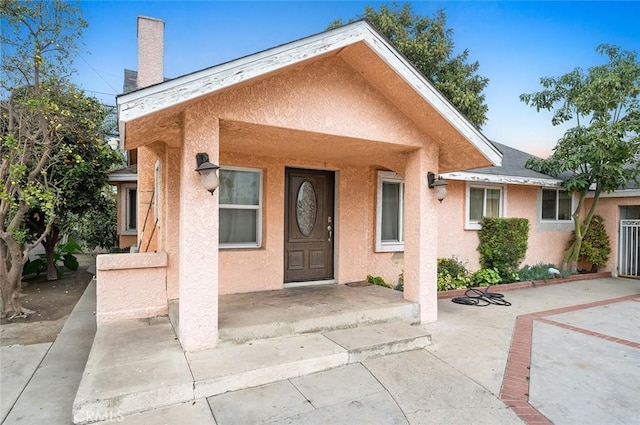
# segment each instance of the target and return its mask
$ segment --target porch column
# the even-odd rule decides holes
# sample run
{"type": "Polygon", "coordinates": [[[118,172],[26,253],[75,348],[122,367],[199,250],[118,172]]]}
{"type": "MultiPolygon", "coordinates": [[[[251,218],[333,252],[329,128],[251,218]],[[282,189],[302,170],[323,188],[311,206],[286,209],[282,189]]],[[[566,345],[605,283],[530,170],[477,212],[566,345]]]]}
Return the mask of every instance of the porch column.
{"type": "Polygon", "coordinates": [[[195,351],[216,347],[218,337],[218,192],[212,195],[202,187],[196,168],[196,154],[202,152],[208,153],[211,163],[218,163],[219,153],[219,121],[217,117],[209,115],[205,109],[188,108],[183,115],[184,134],[180,170],[180,191],[179,272],[179,339],[185,351],[195,351]]]}
{"type": "Polygon", "coordinates": [[[437,151],[429,146],[410,153],[405,172],[405,223],[404,278],[404,298],[420,305],[420,323],[431,322],[437,320],[437,263],[438,211],[441,206],[435,197],[433,190],[429,189],[427,173],[431,171],[437,173],[437,151]]]}
{"type": "Polygon", "coordinates": [[[181,149],[171,147],[167,149],[165,160],[166,167],[163,174],[165,191],[164,199],[161,198],[164,205],[164,214],[163,218],[165,225],[165,250],[170,258],[175,260],[169,262],[167,266],[167,296],[168,300],[174,300],[179,298],[178,287],[179,289],[179,255],[180,215],[176,212],[180,211],[180,176],[182,168],[181,149]]]}

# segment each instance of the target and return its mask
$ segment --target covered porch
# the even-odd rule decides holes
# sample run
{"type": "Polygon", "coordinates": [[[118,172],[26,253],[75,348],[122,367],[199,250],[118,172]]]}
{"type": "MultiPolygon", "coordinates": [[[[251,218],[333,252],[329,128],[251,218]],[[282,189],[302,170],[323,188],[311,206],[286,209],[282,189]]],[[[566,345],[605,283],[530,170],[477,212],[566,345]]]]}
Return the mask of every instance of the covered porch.
{"type": "Polygon", "coordinates": [[[138,149],[138,212],[150,211],[155,232],[142,232],[139,239],[148,250],[126,260],[112,260],[120,269],[98,269],[99,299],[98,326],[109,320],[166,315],[170,309],[182,347],[189,353],[214,348],[219,341],[248,339],[374,323],[378,321],[370,312],[380,308],[366,296],[360,307],[341,305],[335,294],[359,288],[334,288],[328,301],[322,301],[321,290],[289,288],[299,282],[346,284],[373,275],[392,283],[402,275],[405,291],[392,296],[410,312],[409,322],[427,323],[437,319],[436,272],[439,203],[434,195],[433,178],[443,172],[500,162],[500,154],[367,23],[354,24],[127,94],[118,99],[120,125],[127,149],[138,149]],[[201,187],[196,161],[204,152],[219,169],[220,186],[217,191],[201,187]],[[269,300],[256,301],[255,293],[275,290],[269,300]],[[237,300],[237,309],[224,311],[227,300],[237,300]],[[230,232],[232,221],[243,222],[238,233],[230,232]],[[269,329],[250,321],[267,320],[269,329]],[[121,308],[132,298],[138,305],[121,308]]]}
{"type": "MultiPolygon", "coordinates": [[[[410,324],[419,322],[419,304],[404,300],[402,292],[362,282],[343,285],[332,284],[304,286],[275,290],[236,294],[220,295],[218,299],[218,335],[221,343],[241,343],[253,340],[355,327],[390,322],[402,322],[410,324]]],[[[179,335],[179,299],[169,303],[169,317],[175,331],[179,335]]]]}

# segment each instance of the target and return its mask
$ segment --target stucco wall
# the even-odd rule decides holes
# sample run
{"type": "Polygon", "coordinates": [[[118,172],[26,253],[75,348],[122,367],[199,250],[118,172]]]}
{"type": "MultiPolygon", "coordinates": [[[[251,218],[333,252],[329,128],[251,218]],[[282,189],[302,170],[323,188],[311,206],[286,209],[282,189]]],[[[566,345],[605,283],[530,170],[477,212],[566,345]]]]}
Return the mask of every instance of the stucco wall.
{"type": "Polygon", "coordinates": [[[98,255],[96,261],[97,276],[96,313],[96,320],[98,325],[109,321],[138,318],[146,318],[164,315],[168,314],[168,306],[165,287],[166,283],[166,275],[167,255],[163,253],[146,253],[144,254],[116,254],[98,255]]]}
{"type": "Polygon", "coordinates": [[[341,284],[365,279],[367,274],[378,275],[395,282],[402,269],[402,264],[392,260],[393,253],[374,253],[375,240],[376,170],[367,166],[311,161],[292,158],[279,158],[242,155],[228,152],[221,154],[221,165],[258,168],[263,170],[263,243],[261,248],[241,249],[221,249],[219,254],[220,266],[220,294],[279,289],[283,288],[284,274],[284,200],[285,168],[289,167],[332,170],[336,172],[335,243],[335,256],[334,273],[337,282],[341,284]]]}
{"type": "MultiPolygon", "coordinates": [[[[506,212],[505,217],[526,218],[530,221],[529,244],[526,256],[521,265],[543,263],[551,263],[560,265],[567,241],[573,228],[571,223],[541,223],[539,206],[540,188],[532,186],[518,185],[508,185],[504,191],[506,202],[506,212]]],[[[463,181],[449,181],[447,198],[442,202],[447,211],[439,215],[439,223],[440,235],[438,247],[438,258],[450,258],[454,256],[466,263],[468,270],[474,271],[480,268],[479,259],[477,230],[465,230],[466,214],[466,193],[467,183],[463,181]]]]}

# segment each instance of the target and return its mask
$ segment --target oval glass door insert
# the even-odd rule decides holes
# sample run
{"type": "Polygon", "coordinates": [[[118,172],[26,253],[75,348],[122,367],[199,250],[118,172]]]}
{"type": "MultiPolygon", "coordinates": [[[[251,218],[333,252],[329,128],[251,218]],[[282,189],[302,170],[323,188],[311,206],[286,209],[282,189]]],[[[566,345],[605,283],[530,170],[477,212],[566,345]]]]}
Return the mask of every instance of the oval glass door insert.
{"type": "Polygon", "coordinates": [[[298,227],[301,233],[306,237],[310,235],[315,226],[317,215],[317,204],[316,193],[310,181],[304,181],[300,187],[297,196],[297,203],[296,214],[298,227]]]}

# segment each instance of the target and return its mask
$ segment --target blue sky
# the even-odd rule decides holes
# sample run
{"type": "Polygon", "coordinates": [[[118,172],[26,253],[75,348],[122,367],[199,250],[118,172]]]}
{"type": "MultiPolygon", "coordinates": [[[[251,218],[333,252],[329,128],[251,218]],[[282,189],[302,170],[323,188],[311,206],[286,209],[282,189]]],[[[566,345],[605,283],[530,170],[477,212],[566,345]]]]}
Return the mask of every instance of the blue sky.
{"type": "MultiPolygon", "coordinates": [[[[601,43],[616,44],[627,50],[640,51],[640,2],[556,2],[439,1],[435,2],[411,2],[415,13],[431,17],[440,7],[446,11],[448,27],[452,28],[456,51],[469,50],[469,59],[480,61],[479,74],[490,79],[485,95],[489,109],[487,122],[481,130],[488,138],[540,156],[547,156],[566,128],[553,127],[550,122],[550,114],[539,112],[519,101],[519,94],[540,90],[539,78],[543,76],[558,76],[578,67],[585,69],[604,61],[594,50],[601,43]]],[[[165,76],[172,78],[320,32],[324,31],[330,22],[340,18],[345,22],[360,15],[366,5],[379,6],[382,2],[336,1],[279,2],[209,1],[85,1],[79,3],[90,26],[85,31],[81,55],[75,63],[78,74],[74,81],[106,104],[115,104],[115,95],[122,91],[123,69],[137,69],[136,19],[139,14],[165,20],[165,76]]]]}

